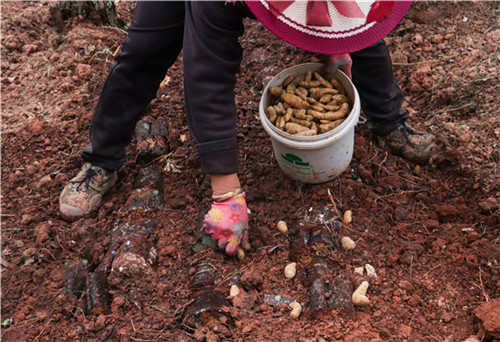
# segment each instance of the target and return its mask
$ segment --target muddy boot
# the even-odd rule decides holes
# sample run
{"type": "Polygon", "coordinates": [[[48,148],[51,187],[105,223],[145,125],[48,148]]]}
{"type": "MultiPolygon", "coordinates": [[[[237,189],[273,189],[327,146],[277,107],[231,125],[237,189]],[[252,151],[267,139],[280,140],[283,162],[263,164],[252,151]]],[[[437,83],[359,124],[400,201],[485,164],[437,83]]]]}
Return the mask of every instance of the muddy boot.
{"type": "Polygon", "coordinates": [[[387,135],[382,137],[380,136],[377,137],[378,142],[381,147],[387,149],[392,154],[399,156],[416,163],[425,163],[434,155],[438,152],[438,147],[435,143],[435,136],[428,133],[417,131],[404,122],[402,125],[387,135]]]}
{"type": "Polygon", "coordinates": [[[69,221],[74,221],[81,218],[86,217],[96,210],[101,203],[102,197],[108,189],[114,185],[117,179],[117,171],[109,171],[97,166],[93,166],[89,163],[85,163],[76,177],[70,180],[68,185],[63,189],[59,200],[61,217],[69,221]]]}

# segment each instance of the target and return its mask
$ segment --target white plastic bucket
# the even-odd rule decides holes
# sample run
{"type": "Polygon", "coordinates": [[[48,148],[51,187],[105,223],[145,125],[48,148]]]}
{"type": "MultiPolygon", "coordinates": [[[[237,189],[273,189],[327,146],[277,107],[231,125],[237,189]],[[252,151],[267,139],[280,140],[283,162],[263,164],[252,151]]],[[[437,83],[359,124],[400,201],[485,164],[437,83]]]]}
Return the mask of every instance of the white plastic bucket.
{"type": "Polygon", "coordinates": [[[310,71],[319,71],[324,65],[319,63],[306,63],[289,68],[276,75],[268,84],[264,90],[259,107],[259,116],[265,130],[270,137],[277,162],[284,173],[294,179],[306,183],[322,183],[333,179],[341,174],[348,166],[352,158],[354,146],[354,129],[360,115],[360,102],[358,93],[351,81],[343,72],[338,71],[333,75],[344,87],[349,98],[354,100],[353,107],[346,120],[338,127],[328,132],[314,136],[295,136],[280,130],[271,123],[266,116],[264,110],[270,103],[271,97],[268,91],[269,87],[280,85],[290,75],[302,75],[310,71]]]}

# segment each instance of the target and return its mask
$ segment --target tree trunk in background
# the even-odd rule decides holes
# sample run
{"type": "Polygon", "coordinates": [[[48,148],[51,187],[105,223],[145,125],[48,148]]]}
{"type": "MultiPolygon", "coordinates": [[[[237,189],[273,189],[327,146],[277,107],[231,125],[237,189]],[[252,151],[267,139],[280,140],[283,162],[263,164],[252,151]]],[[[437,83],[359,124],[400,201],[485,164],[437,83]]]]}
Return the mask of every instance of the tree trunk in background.
{"type": "Polygon", "coordinates": [[[105,25],[123,27],[123,21],[117,17],[115,5],[113,0],[88,0],[84,1],[72,0],[59,0],[56,5],[50,7],[50,12],[55,24],[60,32],[64,33],[66,29],[66,21],[71,18],[80,16],[91,21],[97,25],[105,25]]]}

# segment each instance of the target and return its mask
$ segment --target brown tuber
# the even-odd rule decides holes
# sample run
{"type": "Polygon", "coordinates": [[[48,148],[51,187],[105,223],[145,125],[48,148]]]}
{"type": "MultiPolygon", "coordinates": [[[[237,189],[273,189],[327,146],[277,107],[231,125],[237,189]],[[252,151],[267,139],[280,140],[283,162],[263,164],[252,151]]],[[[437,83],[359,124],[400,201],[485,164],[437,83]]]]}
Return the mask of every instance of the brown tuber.
{"type": "Polygon", "coordinates": [[[283,88],[280,86],[269,87],[269,91],[271,94],[272,95],[276,97],[280,97],[283,92],[283,88]]]}
{"type": "Polygon", "coordinates": [[[276,120],[277,116],[277,114],[275,109],[273,106],[269,106],[264,110],[266,115],[270,122],[274,124],[276,120]]]}
{"type": "Polygon", "coordinates": [[[284,125],[284,128],[287,133],[294,134],[303,132],[309,129],[308,128],[299,124],[293,122],[289,122],[284,125]]]}
{"type": "Polygon", "coordinates": [[[338,119],[340,120],[336,120],[329,123],[320,124],[319,127],[319,132],[321,133],[325,133],[334,129],[342,124],[344,120],[342,119],[338,119]]]}
{"type": "Polygon", "coordinates": [[[272,96],[272,103],[264,109],[267,118],[277,128],[289,134],[300,136],[313,136],[319,134],[325,133],[334,129],[342,124],[351,111],[352,101],[346,94],[345,89],[339,81],[334,79],[330,81],[324,78],[317,72],[310,71],[305,74],[296,76],[290,75],[281,84],[269,88],[269,92],[272,96]]]}
{"type": "Polygon", "coordinates": [[[344,95],[346,94],[345,89],[341,83],[336,79],[332,79],[330,82],[334,88],[335,88],[341,92],[339,93],[344,95]]]}
{"type": "Polygon", "coordinates": [[[300,132],[295,134],[297,136],[312,136],[317,135],[317,130],[309,129],[308,130],[300,132]]]}
{"type": "Polygon", "coordinates": [[[309,107],[309,103],[298,96],[293,94],[287,93],[281,94],[281,98],[287,103],[293,107],[301,109],[305,109],[309,107]]]}
{"type": "Polygon", "coordinates": [[[284,81],[283,80],[282,87],[286,88],[288,85],[292,83],[295,77],[292,75],[288,76],[284,81]]]}

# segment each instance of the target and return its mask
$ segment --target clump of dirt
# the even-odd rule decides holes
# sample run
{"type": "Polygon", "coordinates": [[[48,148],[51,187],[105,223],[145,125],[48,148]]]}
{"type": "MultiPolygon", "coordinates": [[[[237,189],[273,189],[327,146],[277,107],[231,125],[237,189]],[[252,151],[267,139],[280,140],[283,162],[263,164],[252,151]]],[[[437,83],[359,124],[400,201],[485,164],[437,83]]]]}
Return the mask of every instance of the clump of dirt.
{"type": "MultiPolygon", "coordinates": [[[[202,246],[210,241],[196,240],[200,217],[209,204],[210,192],[184,118],[182,59],[177,60],[146,114],[149,121],[168,123],[167,154],[152,161],[164,180],[153,202],[135,202],[143,210],[131,209],[129,199],[138,192],[136,178],[146,166],[137,160],[137,139],[128,147],[129,160],[119,172],[119,182],[108,195],[96,216],[69,224],[58,215],[58,195],[83,162],[79,153],[87,141],[92,112],[114,54],[127,32],[114,27],[98,26],[77,17],[68,22],[65,34],[58,33],[48,11],[53,2],[2,2],[2,94],[2,341],[261,341],[265,340],[428,341],[498,340],[498,322],[481,306],[497,302],[500,296],[499,121],[498,95],[500,34],[498,2],[416,2],[396,29],[386,38],[414,127],[436,134],[442,151],[426,165],[414,165],[379,148],[365,125],[357,125],[354,156],[348,169],[334,181],[316,185],[300,184],[284,176],[276,162],[269,139],[258,120],[258,106],[264,82],[283,69],[300,63],[317,61],[319,57],[299,50],[275,37],[256,21],[246,21],[246,32],[241,40],[245,53],[236,89],[239,120],[237,130],[240,149],[240,174],[250,210],[250,235],[252,246],[242,261],[202,246]],[[332,279],[340,275],[354,286],[369,279],[369,306],[330,311],[318,318],[312,316],[310,300],[312,256],[297,258],[305,212],[322,208],[338,219],[347,209],[352,211],[352,222],[330,230],[332,238],[318,251],[332,279]],[[149,218],[162,223],[148,238],[148,252],[136,251],[147,263],[141,274],[127,274],[102,266],[122,241],[113,237],[114,229],[149,218]],[[212,291],[228,296],[231,285],[239,285],[240,295],[230,300],[222,296],[210,315],[194,313],[187,322],[185,313],[199,293],[192,283],[201,263],[209,264],[212,291]],[[86,310],[82,293],[101,293],[102,288],[107,298],[102,310],[86,310]],[[357,242],[354,250],[342,250],[337,239],[345,234],[357,242]],[[303,304],[303,311],[297,320],[289,317],[291,300],[303,304]],[[290,280],[283,275],[283,268],[297,259],[297,275],[290,280]],[[375,278],[353,273],[369,263],[378,274],[375,278]],[[89,288],[90,281],[104,268],[105,282],[89,288]],[[285,235],[275,228],[279,220],[287,221],[288,231],[285,235]],[[79,285],[68,295],[68,280],[79,285]]],[[[129,23],[135,3],[118,2],[119,17],[129,23]]]]}

